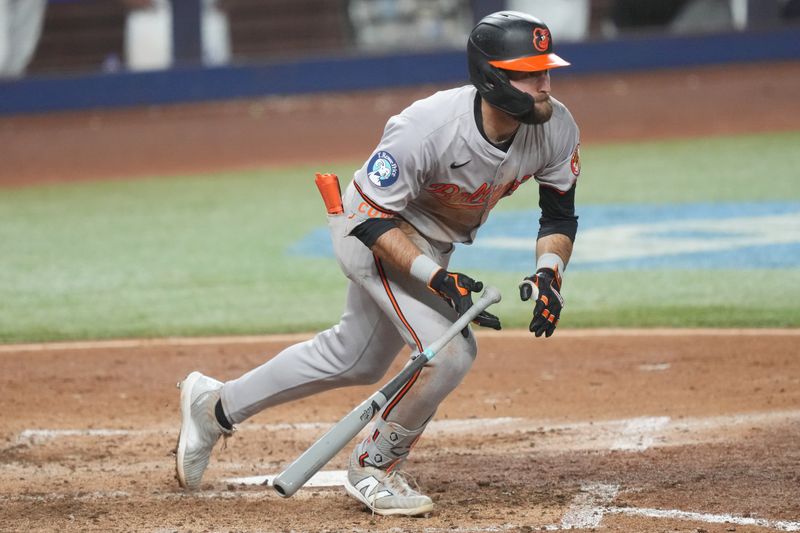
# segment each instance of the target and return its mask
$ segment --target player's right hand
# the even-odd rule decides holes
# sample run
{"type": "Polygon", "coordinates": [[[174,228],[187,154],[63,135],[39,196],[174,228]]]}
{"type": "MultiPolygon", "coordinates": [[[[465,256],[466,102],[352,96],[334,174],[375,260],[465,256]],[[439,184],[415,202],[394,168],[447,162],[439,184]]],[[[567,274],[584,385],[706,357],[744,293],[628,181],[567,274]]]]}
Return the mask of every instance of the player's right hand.
{"type": "MultiPolygon", "coordinates": [[[[473,304],[472,292],[479,292],[483,290],[483,283],[475,280],[462,273],[454,272],[449,272],[441,268],[431,279],[430,288],[452,306],[461,317],[473,304]]],[[[486,310],[477,315],[473,322],[480,326],[500,330],[501,326],[499,318],[486,310]]],[[[461,331],[464,337],[468,337],[468,328],[461,331]]]]}

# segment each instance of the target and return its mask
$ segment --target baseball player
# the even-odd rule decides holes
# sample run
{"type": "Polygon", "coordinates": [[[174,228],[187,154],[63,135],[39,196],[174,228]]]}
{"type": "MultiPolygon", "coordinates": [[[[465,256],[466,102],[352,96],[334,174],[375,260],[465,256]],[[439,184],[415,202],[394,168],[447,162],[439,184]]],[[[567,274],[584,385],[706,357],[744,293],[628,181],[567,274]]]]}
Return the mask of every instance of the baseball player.
{"type": "MultiPolygon", "coordinates": [[[[554,333],[562,307],[561,276],[569,259],[577,227],[574,205],[575,184],[579,173],[579,129],[565,106],[550,96],[550,70],[569,64],[554,53],[549,27],[533,16],[508,11],[491,14],[480,21],[471,33],[467,47],[471,85],[440,92],[416,102],[388,121],[380,142],[343,194],[343,215],[329,217],[335,255],[349,281],[345,309],[338,324],[307,341],[289,347],[259,367],[225,384],[194,371],[181,384],[182,423],[177,452],[177,476],[182,487],[198,488],[218,437],[231,435],[234,426],[266,408],[341,386],[376,383],[405,344],[419,351],[439,337],[472,303],[472,293],[482,291],[482,283],[463,273],[447,270],[454,243],[470,244],[496,203],[532,178],[539,186],[540,221],[534,273],[520,283],[520,298],[534,301],[530,330],[537,337],[554,333]]],[[[444,398],[460,383],[476,357],[477,345],[469,327],[457,336],[384,407],[368,437],[357,445],[350,456],[346,492],[379,515],[422,515],[433,510],[433,500],[408,485],[400,469],[444,398]]],[[[474,321],[478,326],[501,329],[499,318],[485,311],[474,321]]]]}

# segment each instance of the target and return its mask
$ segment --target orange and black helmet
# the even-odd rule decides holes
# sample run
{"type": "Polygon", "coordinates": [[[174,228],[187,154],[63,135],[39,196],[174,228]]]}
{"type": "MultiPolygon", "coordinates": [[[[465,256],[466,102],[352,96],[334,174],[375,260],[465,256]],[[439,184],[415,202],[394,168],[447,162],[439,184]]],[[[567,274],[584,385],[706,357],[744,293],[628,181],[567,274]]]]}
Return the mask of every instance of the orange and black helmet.
{"type": "Polygon", "coordinates": [[[504,71],[508,70],[533,72],[566,66],[570,64],[553,53],[553,41],[548,26],[535,17],[515,11],[501,11],[487,16],[480,20],[470,34],[467,49],[470,79],[482,97],[489,103],[518,118],[523,117],[530,112],[533,105],[533,97],[513,87],[504,71]]]}

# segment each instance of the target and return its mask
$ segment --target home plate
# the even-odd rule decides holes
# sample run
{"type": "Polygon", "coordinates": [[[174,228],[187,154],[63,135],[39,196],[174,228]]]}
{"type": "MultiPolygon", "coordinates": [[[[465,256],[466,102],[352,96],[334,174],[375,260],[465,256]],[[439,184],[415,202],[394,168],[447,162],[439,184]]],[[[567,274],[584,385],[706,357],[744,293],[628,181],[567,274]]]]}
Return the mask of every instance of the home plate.
{"type": "MultiPolygon", "coordinates": [[[[343,486],[346,478],[347,470],[336,470],[334,471],[321,471],[312,476],[304,485],[304,487],[330,487],[343,486]]],[[[266,475],[245,477],[231,478],[225,479],[224,482],[245,485],[265,485],[272,486],[273,481],[278,476],[277,475],[266,475]]]]}

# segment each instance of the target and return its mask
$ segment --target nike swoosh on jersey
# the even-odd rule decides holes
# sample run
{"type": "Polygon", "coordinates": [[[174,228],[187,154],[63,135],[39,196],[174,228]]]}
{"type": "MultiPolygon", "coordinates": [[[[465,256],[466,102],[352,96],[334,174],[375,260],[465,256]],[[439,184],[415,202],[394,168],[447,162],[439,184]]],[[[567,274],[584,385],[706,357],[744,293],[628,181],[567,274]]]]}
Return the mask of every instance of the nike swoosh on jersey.
{"type": "Polygon", "coordinates": [[[450,164],[450,168],[452,169],[456,169],[462,167],[471,162],[471,159],[463,163],[459,164],[457,164],[454,162],[450,164]]]}

